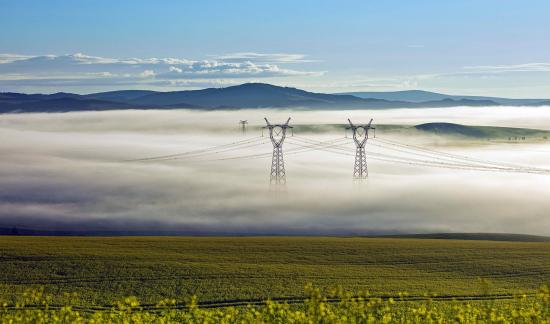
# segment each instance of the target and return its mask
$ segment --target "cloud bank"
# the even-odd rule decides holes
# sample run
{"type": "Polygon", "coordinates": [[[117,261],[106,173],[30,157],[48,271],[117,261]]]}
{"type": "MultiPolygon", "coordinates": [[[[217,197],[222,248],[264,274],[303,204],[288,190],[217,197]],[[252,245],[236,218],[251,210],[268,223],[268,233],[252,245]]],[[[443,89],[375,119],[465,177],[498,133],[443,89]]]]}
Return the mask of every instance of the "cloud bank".
{"type": "MultiPolygon", "coordinates": [[[[235,151],[186,159],[137,163],[123,162],[128,159],[182,152],[242,140],[237,121],[248,118],[251,128],[246,138],[258,136],[264,114],[274,120],[284,120],[290,113],[295,123],[333,123],[349,116],[354,120],[365,120],[372,115],[376,121],[392,124],[435,120],[456,121],[466,118],[460,110],[430,109],[429,110],[341,112],[270,111],[208,112],[186,111],[120,111],[53,114],[28,114],[0,115],[0,223],[0,227],[87,231],[138,231],[150,233],[227,234],[359,234],[415,232],[508,232],[549,235],[550,181],[549,176],[474,172],[413,167],[368,160],[370,179],[359,187],[350,180],[354,157],[333,155],[325,152],[311,152],[285,156],[288,181],[286,191],[277,192],[270,189],[268,180],[271,144],[260,139],[258,145],[235,151]],[[239,160],[219,159],[266,152],[267,157],[239,160]]],[[[377,136],[387,136],[406,143],[424,140],[424,145],[437,144],[439,149],[481,158],[547,167],[550,148],[547,144],[529,145],[482,145],[456,146],[450,140],[430,142],[422,138],[377,132],[377,136]]],[[[479,115],[478,123],[501,115],[500,124],[505,125],[516,118],[511,109],[509,119],[503,118],[506,111],[486,110],[488,115],[479,115]]],[[[295,134],[321,140],[343,136],[341,132],[332,131],[325,134],[295,134]]],[[[549,110],[542,107],[539,111],[542,122],[550,120],[549,110]]],[[[285,146],[286,151],[293,147],[290,140],[285,146]]]]}
{"type": "Polygon", "coordinates": [[[494,72],[492,73],[501,72],[550,72],[550,63],[526,63],[522,64],[502,65],[495,65],[473,66],[467,66],[463,69],[474,71],[481,72],[494,72]]]}
{"type": "Polygon", "coordinates": [[[206,84],[212,85],[242,82],[243,79],[283,78],[291,76],[318,76],[324,73],[319,71],[308,71],[287,68],[282,65],[308,62],[303,54],[279,54],[239,53],[224,55],[206,60],[193,60],[178,58],[118,58],[91,56],[79,53],[78,54],[30,56],[11,54],[0,54],[0,86],[11,87],[59,87],[63,85],[67,87],[104,86],[140,86],[144,88],[159,86],[190,86],[206,84]],[[230,81],[237,79],[241,81],[230,81]]]}

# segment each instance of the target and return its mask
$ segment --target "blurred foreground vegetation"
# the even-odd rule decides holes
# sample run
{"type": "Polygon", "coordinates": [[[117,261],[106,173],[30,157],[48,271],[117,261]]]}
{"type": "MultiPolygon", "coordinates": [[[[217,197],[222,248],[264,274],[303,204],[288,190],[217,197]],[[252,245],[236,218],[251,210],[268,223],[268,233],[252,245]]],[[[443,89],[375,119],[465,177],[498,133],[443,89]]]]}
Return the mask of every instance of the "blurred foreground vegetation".
{"type": "Polygon", "coordinates": [[[141,306],[137,297],[129,297],[117,302],[109,309],[75,307],[70,304],[59,306],[51,305],[52,297],[39,290],[27,291],[16,304],[3,303],[0,312],[0,322],[7,323],[171,323],[177,322],[196,323],[438,323],[445,322],[468,323],[550,323],[550,294],[548,288],[542,287],[534,296],[518,295],[511,300],[501,301],[490,300],[476,301],[451,301],[440,303],[429,297],[421,301],[407,301],[407,294],[400,293],[398,298],[386,298],[372,297],[368,294],[352,295],[339,289],[331,291],[331,297],[324,296],[320,290],[308,284],[305,292],[307,297],[301,305],[297,306],[282,302],[267,301],[261,305],[240,307],[204,308],[199,307],[196,297],[190,298],[185,305],[178,305],[175,300],[164,300],[151,307],[141,306]]]}

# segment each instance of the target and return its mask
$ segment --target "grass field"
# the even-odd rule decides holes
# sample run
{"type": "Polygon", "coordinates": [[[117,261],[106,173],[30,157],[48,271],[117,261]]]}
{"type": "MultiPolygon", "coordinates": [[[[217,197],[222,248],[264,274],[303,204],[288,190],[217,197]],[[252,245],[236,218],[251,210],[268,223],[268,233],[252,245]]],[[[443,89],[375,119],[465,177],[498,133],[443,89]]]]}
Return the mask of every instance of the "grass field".
{"type": "Polygon", "coordinates": [[[355,293],[367,290],[373,295],[390,294],[406,291],[412,294],[436,293],[441,296],[465,296],[485,294],[507,294],[522,291],[533,294],[541,285],[550,283],[550,243],[379,238],[260,237],[35,237],[5,236],[0,238],[0,300],[15,301],[29,288],[44,287],[45,291],[53,295],[53,304],[70,302],[74,305],[111,305],[115,301],[127,296],[137,296],[142,303],[154,303],[166,298],[172,298],[179,302],[194,294],[202,301],[219,301],[304,296],[304,285],[311,283],[325,291],[340,286],[347,292],[355,293]],[[491,284],[487,289],[478,278],[488,279],[491,284]],[[76,293],[76,297],[64,294],[76,293]]]}

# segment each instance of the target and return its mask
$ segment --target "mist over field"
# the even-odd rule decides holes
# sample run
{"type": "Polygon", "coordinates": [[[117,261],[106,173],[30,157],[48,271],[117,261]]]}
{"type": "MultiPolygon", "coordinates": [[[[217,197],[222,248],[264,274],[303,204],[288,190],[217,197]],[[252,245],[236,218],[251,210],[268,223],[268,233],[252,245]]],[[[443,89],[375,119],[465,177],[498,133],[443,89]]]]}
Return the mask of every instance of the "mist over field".
{"type": "MultiPolygon", "coordinates": [[[[255,110],[199,111],[192,110],[150,111],[136,110],[47,114],[0,114],[0,226],[49,230],[97,231],[138,231],[144,233],[231,234],[370,234],[441,232],[502,232],[550,235],[550,175],[448,169],[389,163],[368,158],[370,178],[359,185],[351,180],[354,156],[318,151],[309,151],[285,156],[287,179],[286,189],[278,192],[269,186],[269,175],[271,144],[267,138],[259,138],[264,115],[277,124],[292,116],[291,124],[317,126],[315,133],[297,126],[295,135],[321,141],[344,137],[344,132],[336,126],[321,126],[345,123],[348,117],[359,124],[374,118],[374,124],[413,125],[429,122],[449,122],[465,124],[550,129],[550,108],[501,107],[406,109],[362,111],[255,110]],[[241,149],[172,160],[131,162],[127,160],[185,152],[243,140],[251,137],[258,145],[245,146],[241,149]],[[240,134],[238,120],[247,119],[250,125],[247,135],[240,134]],[[267,155],[243,159],[235,157],[258,154],[267,155]]],[[[541,141],[518,143],[467,141],[448,136],[439,136],[410,132],[386,132],[381,129],[376,134],[378,138],[420,145],[471,157],[550,169],[550,142],[541,141]]],[[[297,142],[290,140],[284,144],[284,151],[292,151],[297,142]]],[[[377,152],[377,148],[367,145],[367,152],[377,152]]]]}

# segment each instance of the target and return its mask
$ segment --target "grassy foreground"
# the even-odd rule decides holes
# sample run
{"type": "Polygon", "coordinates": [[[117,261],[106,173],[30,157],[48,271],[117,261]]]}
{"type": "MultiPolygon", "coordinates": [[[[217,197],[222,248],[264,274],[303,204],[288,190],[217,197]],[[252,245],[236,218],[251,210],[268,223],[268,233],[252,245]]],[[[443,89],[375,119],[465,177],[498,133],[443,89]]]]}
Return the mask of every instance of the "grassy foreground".
{"type": "Polygon", "coordinates": [[[173,300],[164,300],[153,306],[141,307],[136,297],[128,297],[109,309],[105,308],[78,308],[68,305],[54,307],[50,306],[51,296],[44,295],[42,291],[27,292],[15,306],[4,303],[0,309],[0,321],[4,323],[185,323],[442,323],[446,322],[463,323],[550,323],[550,293],[544,286],[534,297],[516,296],[514,300],[502,303],[492,301],[474,302],[458,302],[434,303],[432,299],[421,301],[405,301],[408,295],[401,295],[399,299],[371,297],[367,294],[356,296],[336,290],[329,299],[321,294],[320,290],[307,286],[306,290],[307,298],[301,307],[293,307],[287,303],[267,301],[262,306],[230,307],[215,309],[207,309],[199,308],[194,297],[185,305],[179,305],[173,300]]]}
{"type": "Polygon", "coordinates": [[[540,286],[550,284],[550,243],[476,241],[376,238],[272,237],[57,237],[31,237],[5,236],[0,238],[0,299],[12,304],[18,301],[26,290],[44,288],[45,293],[53,296],[52,304],[62,305],[111,307],[118,300],[127,296],[136,296],[143,304],[154,304],[163,299],[174,299],[178,303],[184,303],[186,298],[195,294],[202,301],[232,301],[241,302],[271,299],[304,297],[304,285],[311,283],[325,294],[332,288],[339,287],[352,294],[368,291],[374,296],[394,296],[405,290],[412,295],[435,294],[448,297],[505,294],[525,293],[534,294],[540,286]],[[492,283],[488,288],[481,284],[479,278],[486,279],[492,283]]]}

